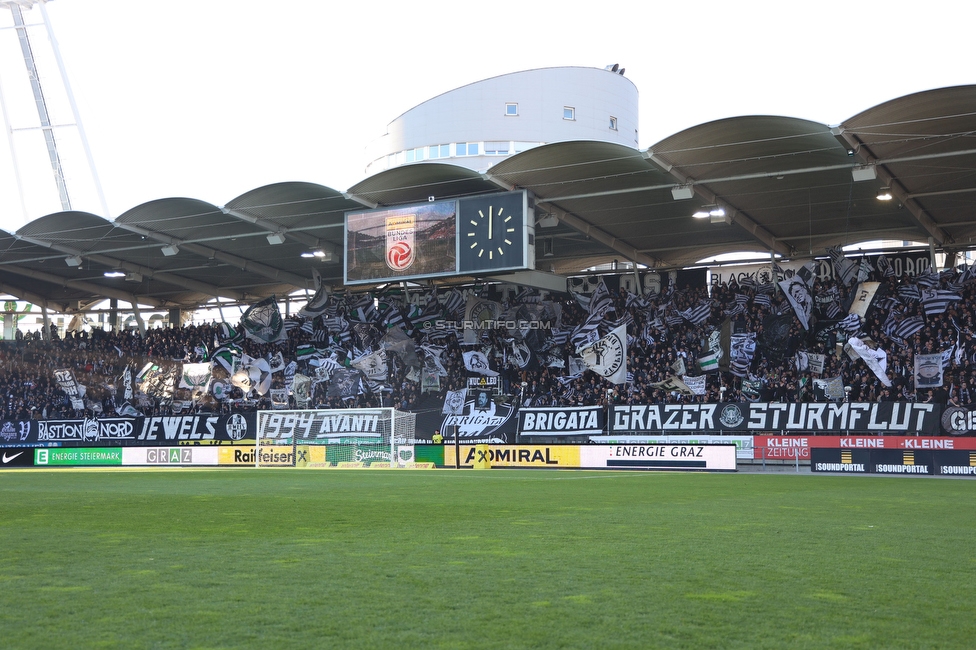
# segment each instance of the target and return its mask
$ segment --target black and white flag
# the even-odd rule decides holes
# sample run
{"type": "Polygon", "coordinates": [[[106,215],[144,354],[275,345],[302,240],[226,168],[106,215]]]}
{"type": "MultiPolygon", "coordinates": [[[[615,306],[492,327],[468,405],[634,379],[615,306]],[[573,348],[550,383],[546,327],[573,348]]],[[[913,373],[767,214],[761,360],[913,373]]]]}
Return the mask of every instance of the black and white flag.
{"type": "Polygon", "coordinates": [[[463,415],[466,398],[467,388],[455,391],[447,391],[445,396],[444,403],[442,410],[442,414],[449,415],[463,415]]]}
{"type": "Polygon", "coordinates": [[[486,376],[498,376],[499,373],[491,369],[489,365],[488,360],[484,353],[477,351],[463,352],[464,366],[470,372],[472,372],[486,376]]]}
{"type": "Polygon", "coordinates": [[[915,355],[914,360],[914,379],[916,389],[924,389],[941,387],[943,383],[943,374],[942,353],[922,355],[915,355]]]}
{"type": "Polygon", "coordinates": [[[961,300],[962,296],[958,293],[950,291],[930,289],[925,289],[921,291],[921,304],[927,316],[944,313],[951,303],[961,300]]]}
{"type": "Polygon", "coordinates": [[[627,335],[625,326],[620,326],[611,331],[608,335],[600,339],[593,344],[579,351],[584,363],[592,370],[613,383],[622,384],[626,383],[627,365],[627,335]]]}
{"type": "Polygon", "coordinates": [[[791,305],[800,323],[805,330],[809,330],[809,321],[813,305],[813,301],[806,283],[798,276],[778,282],[791,305]]]}

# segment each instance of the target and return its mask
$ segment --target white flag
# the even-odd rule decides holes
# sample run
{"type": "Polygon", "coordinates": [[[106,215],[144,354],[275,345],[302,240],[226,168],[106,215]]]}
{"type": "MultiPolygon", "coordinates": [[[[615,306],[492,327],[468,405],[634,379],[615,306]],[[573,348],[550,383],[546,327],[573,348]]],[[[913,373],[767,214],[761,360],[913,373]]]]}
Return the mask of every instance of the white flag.
{"type": "Polygon", "coordinates": [[[465,368],[469,371],[486,376],[498,376],[499,373],[492,370],[489,365],[488,360],[484,353],[475,351],[464,352],[463,356],[465,368]]]}
{"type": "Polygon", "coordinates": [[[693,394],[698,395],[704,395],[706,392],[706,375],[696,377],[688,376],[682,376],[682,380],[686,386],[690,389],[693,394]]]}
{"type": "Polygon", "coordinates": [[[613,330],[606,336],[580,351],[581,356],[588,367],[613,383],[622,384],[626,383],[627,338],[626,325],[621,325],[613,330]]]}
{"type": "Polygon", "coordinates": [[[863,359],[866,364],[886,387],[890,387],[892,383],[888,378],[886,374],[887,360],[887,355],[885,351],[881,349],[874,350],[869,347],[862,341],[854,336],[848,339],[848,346],[851,348],[848,351],[850,357],[863,359]]]}
{"type": "Polygon", "coordinates": [[[463,415],[467,389],[462,389],[457,391],[447,391],[445,398],[444,405],[442,409],[442,414],[449,415],[463,415]]]}

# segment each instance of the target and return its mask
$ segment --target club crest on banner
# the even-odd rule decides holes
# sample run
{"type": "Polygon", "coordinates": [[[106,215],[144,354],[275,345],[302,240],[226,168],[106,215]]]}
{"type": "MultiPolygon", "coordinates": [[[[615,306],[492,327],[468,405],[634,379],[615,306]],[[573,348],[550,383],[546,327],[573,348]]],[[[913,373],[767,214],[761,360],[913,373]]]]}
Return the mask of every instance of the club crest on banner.
{"type": "Polygon", "coordinates": [[[402,215],[386,218],[386,264],[392,271],[403,271],[407,269],[413,264],[415,257],[415,247],[416,215],[402,215]]]}
{"type": "MultiPolygon", "coordinates": [[[[515,410],[513,404],[497,403],[490,399],[479,409],[474,399],[466,401],[461,415],[447,415],[440,428],[444,431],[452,431],[456,425],[459,438],[484,438],[496,433],[503,427],[514,414],[515,410]]],[[[498,442],[505,442],[504,438],[498,438],[498,442]]]]}

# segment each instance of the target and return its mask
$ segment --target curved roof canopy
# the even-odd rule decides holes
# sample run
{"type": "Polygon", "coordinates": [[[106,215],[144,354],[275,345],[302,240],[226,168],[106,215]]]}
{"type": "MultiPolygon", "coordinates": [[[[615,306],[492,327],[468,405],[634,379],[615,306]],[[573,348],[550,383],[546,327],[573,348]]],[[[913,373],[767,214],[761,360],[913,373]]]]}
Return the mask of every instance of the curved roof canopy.
{"type": "Polygon", "coordinates": [[[344,193],[313,183],[279,183],[255,189],[218,207],[192,198],[164,198],[137,206],[111,221],[83,212],[60,212],[36,219],[15,233],[0,232],[0,291],[65,311],[104,297],[161,307],[197,307],[218,296],[244,302],[312,287],[313,268],[330,284],[342,284],[343,215],[346,211],[519,189],[531,191],[536,204],[536,238],[551,245],[552,256],[536,255],[539,269],[569,274],[608,260],[633,261],[655,268],[677,268],[714,255],[743,251],[773,252],[789,259],[823,253],[823,247],[879,239],[931,241],[952,252],[971,246],[976,232],[976,85],[931,90],[896,99],[867,110],[834,127],[801,119],[772,116],[735,117],[699,125],[673,135],[643,151],[605,142],[565,142],[537,147],[504,159],[483,174],[453,165],[429,162],[401,166],[366,178],[344,193]],[[877,200],[880,189],[889,188],[893,201],[877,200]],[[695,212],[715,212],[713,218],[693,218],[695,212]]]}

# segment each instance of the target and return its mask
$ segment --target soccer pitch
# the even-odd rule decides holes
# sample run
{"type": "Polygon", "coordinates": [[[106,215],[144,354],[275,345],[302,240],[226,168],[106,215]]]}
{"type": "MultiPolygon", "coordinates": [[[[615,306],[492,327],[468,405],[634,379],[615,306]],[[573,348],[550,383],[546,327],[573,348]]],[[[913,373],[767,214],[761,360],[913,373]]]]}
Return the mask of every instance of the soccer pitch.
{"type": "Polygon", "coordinates": [[[512,647],[971,648],[976,644],[976,481],[966,480],[783,475],[557,471],[165,470],[141,471],[25,470],[0,473],[0,645],[11,648],[118,647],[203,647],[508,648],[512,647]]]}

